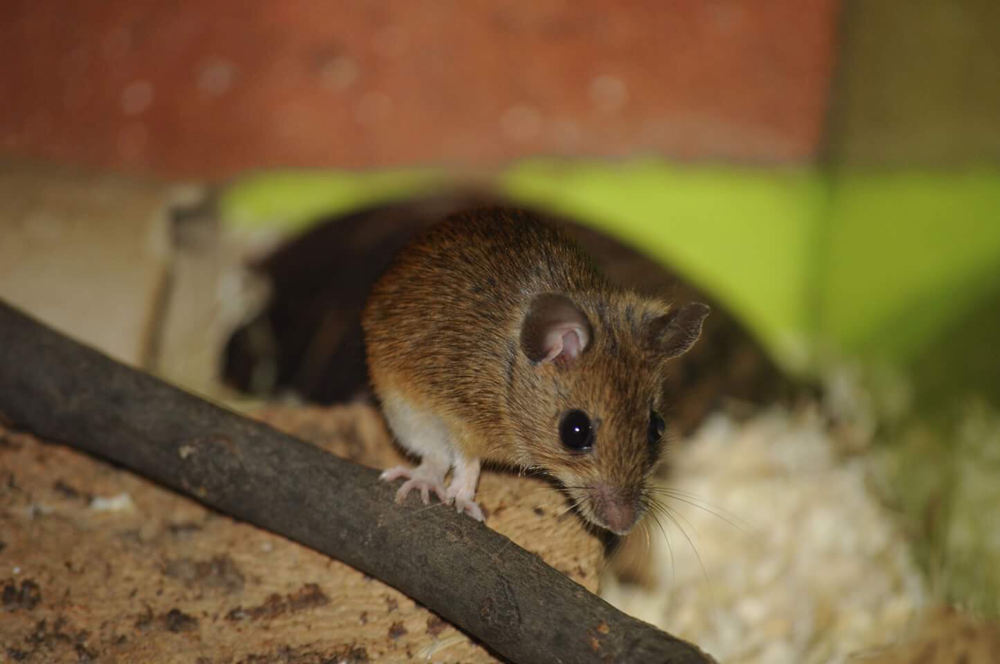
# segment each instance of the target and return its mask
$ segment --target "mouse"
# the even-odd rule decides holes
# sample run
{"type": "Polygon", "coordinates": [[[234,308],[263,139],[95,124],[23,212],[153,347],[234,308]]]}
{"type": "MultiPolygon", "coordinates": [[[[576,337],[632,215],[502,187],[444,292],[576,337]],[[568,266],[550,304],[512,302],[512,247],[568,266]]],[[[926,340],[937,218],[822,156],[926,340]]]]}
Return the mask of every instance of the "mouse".
{"type": "Polygon", "coordinates": [[[651,506],[650,476],[663,451],[668,406],[663,386],[671,361],[689,350],[697,340],[710,307],[696,302],[677,307],[610,282],[586,253],[554,224],[535,213],[508,207],[486,207],[454,213],[423,231],[398,253],[370,291],[361,318],[371,387],[393,436],[406,451],[421,459],[416,467],[398,466],[382,472],[383,481],[405,480],[396,492],[397,503],[416,490],[427,505],[431,496],[480,521],[485,518],[475,496],[482,464],[541,474],[557,481],[584,520],[621,536],[631,530],[651,506]]]}

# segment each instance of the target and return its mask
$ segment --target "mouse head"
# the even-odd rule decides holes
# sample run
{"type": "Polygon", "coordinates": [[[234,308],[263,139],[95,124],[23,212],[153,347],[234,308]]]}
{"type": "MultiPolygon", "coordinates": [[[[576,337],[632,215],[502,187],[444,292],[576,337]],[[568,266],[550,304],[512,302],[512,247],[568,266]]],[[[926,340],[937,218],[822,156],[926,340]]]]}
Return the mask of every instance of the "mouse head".
{"type": "Polygon", "coordinates": [[[544,470],[561,482],[585,519],[620,535],[628,532],[641,517],[649,503],[648,478],[663,448],[664,424],[663,384],[668,361],[688,351],[698,338],[709,307],[696,303],[675,308],[629,295],[620,304],[582,296],[576,300],[556,293],[536,296],[529,305],[520,329],[520,349],[526,361],[514,377],[519,403],[513,403],[512,413],[525,414],[514,425],[524,437],[524,465],[544,470]]]}

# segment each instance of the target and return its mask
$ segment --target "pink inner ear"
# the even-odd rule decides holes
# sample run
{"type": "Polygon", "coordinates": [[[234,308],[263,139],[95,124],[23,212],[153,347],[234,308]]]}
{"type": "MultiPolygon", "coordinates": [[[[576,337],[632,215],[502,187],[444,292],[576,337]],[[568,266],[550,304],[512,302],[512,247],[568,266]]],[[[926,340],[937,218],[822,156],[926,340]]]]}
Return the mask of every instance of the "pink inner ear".
{"type": "Polygon", "coordinates": [[[584,350],[589,341],[586,330],[581,326],[575,323],[566,323],[554,327],[546,332],[545,345],[548,351],[542,362],[549,362],[561,357],[567,360],[573,360],[584,350]]]}

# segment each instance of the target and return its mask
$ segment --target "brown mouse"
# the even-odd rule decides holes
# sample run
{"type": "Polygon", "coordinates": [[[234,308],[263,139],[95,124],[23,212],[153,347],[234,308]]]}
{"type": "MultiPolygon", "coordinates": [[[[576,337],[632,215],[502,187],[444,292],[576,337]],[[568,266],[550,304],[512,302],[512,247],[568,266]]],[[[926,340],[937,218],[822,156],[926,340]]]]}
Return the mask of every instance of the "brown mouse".
{"type": "Polygon", "coordinates": [[[528,213],[508,208],[485,208],[455,214],[427,230],[402,250],[373,288],[362,317],[370,378],[390,427],[402,446],[422,458],[418,468],[398,467],[385,471],[383,480],[408,479],[397,492],[397,502],[418,488],[426,505],[430,492],[477,519],[484,518],[474,499],[481,463],[539,471],[559,481],[586,520],[621,535],[631,530],[650,504],[648,479],[663,447],[664,378],[670,359],[685,353],[697,340],[709,307],[695,303],[676,308],[611,284],[581,249],[553,226],[528,213]],[[451,484],[444,489],[445,475],[453,469],[451,484]]]}

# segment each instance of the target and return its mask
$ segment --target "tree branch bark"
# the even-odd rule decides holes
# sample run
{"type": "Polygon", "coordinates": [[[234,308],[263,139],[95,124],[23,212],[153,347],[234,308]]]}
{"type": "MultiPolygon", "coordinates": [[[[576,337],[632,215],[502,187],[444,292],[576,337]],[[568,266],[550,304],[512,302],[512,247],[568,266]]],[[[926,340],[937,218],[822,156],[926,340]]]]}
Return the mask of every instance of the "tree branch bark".
{"type": "Polygon", "coordinates": [[[395,488],[378,481],[378,472],[336,457],[306,443],[195,397],[148,375],[129,368],[67,338],[0,302],[0,413],[9,422],[44,439],[61,442],[122,465],[224,513],[282,535],[342,561],[404,592],[513,662],[663,662],[691,664],[713,661],[697,648],[621,612],[498,533],[452,510],[413,510],[414,498],[403,508],[392,503],[395,488]]]}

